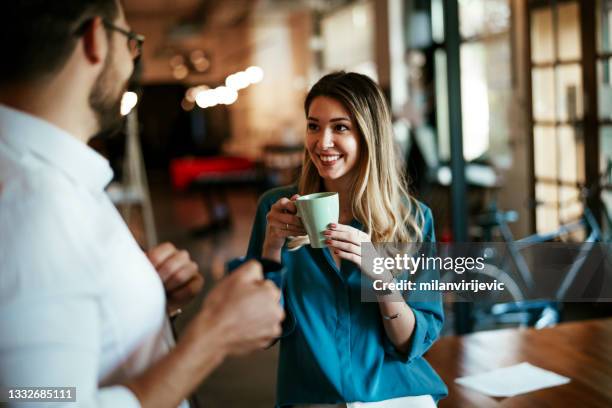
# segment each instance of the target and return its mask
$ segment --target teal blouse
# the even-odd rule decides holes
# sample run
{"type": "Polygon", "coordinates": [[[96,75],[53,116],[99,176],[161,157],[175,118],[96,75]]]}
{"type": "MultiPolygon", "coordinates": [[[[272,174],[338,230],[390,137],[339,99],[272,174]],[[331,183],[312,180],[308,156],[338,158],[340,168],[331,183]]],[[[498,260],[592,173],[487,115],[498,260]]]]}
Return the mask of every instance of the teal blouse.
{"type": "MultiPolygon", "coordinates": [[[[354,263],[342,260],[339,270],[328,249],[314,249],[306,245],[293,253],[283,248],[281,256],[283,271],[281,275],[271,277],[281,288],[287,316],[281,338],[277,385],[277,407],[286,407],[298,404],[332,404],[344,402],[371,402],[407,396],[431,395],[436,401],[447,395],[447,387],[423,357],[425,353],[439,335],[443,322],[443,311],[441,298],[437,301],[412,303],[407,300],[417,318],[409,352],[405,355],[398,352],[385,333],[377,302],[361,302],[361,271],[354,263]]],[[[260,199],[246,258],[257,258],[261,256],[266,227],[266,216],[273,204],[282,197],[290,197],[297,192],[296,186],[273,189],[265,193],[260,199]]],[[[424,242],[435,242],[432,214],[429,208],[421,204],[425,215],[424,242]]],[[[363,229],[359,222],[353,221],[352,226],[363,229]]]]}

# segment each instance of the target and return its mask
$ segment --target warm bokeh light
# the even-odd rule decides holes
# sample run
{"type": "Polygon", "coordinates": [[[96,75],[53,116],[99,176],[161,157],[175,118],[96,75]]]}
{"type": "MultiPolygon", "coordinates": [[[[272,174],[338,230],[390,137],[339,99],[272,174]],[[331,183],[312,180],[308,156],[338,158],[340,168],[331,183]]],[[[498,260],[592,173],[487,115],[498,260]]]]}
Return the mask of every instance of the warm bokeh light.
{"type": "Polygon", "coordinates": [[[173,75],[176,79],[180,80],[185,78],[187,77],[189,73],[189,69],[184,65],[179,65],[173,68],[173,75]]]}
{"type": "Polygon", "coordinates": [[[138,101],[138,97],[136,93],[131,91],[129,91],[124,93],[122,97],[120,109],[121,115],[125,116],[130,113],[133,108],[135,107],[138,101]]]}
{"type": "Polygon", "coordinates": [[[187,111],[191,111],[195,106],[195,105],[194,101],[190,101],[185,98],[181,101],[181,106],[183,110],[187,111]]]}
{"type": "Polygon", "coordinates": [[[185,95],[185,99],[189,102],[195,102],[197,94],[205,91],[209,89],[211,89],[206,85],[201,85],[193,87],[192,87],[187,90],[185,95]]]}
{"type": "Polygon", "coordinates": [[[224,86],[220,86],[215,89],[216,96],[219,103],[229,105],[235,102],[238,98],[238,94],[236,90],[232,88],[224,86]]]}
{"type": "Polygon", "coordinates": [[[240,90],[245,88],[250,85],[249,77],[246,72],[241,71],[227,77],[225,84],[228,87],[236,90],[240,90]]]}
{"type": "Polygon", "coordinates": [[[195,101],[198,106],[203,109],[205,108],[214,106],[218,104],[217,96],[215,90],[210,89],[200,92],[198,92],[195,97],[195,101]]]}
{"type": "Polygon", "coordinates": [[[264,73],[263,69],[257,66],[251,66],[245,70],[249,83],[254,84],[258,83],[262,81],[264,76],[264,73]]]}

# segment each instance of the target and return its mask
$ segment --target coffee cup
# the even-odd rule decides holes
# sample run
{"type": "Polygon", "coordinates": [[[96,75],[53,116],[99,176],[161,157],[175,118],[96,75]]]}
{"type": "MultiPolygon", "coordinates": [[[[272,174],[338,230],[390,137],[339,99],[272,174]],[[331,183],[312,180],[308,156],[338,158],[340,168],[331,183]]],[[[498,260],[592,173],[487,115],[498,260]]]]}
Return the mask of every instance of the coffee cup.
{"type": "Polygon", "coordinates": [[[297,209],[297,215],[301,220],[308,235],[311,247],[316,248],[322,248],[326,247],[325,240],[327,239],[323,234],[328,228],[330,223],[337,223],[339,218],[339,197],[337,192],[323,192],[300,196],[295,202],[297,209]]]}

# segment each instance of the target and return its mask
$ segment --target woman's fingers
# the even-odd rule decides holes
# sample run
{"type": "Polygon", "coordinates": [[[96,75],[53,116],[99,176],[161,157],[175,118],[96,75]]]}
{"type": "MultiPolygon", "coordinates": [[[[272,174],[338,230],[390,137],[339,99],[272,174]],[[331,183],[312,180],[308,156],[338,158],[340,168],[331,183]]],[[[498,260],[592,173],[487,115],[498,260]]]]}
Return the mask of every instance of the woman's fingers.
{"type": "Polygon", "coordinates": [[[279,222],[275,220],[269,221],[269,225],[273,228],[282,233],[286,236],[290,236],[305,235],[306,231],[301,227],[286,223],[279,222]]]}
{"type": "Polygon", "coordinates": [[[295,215],[297,210],[293,201],[299,197],[297,194],[288,199],[289,198],[281,198],[272,206],[271,210],[268,214],[267,218],[269,225],[270,225],[278,229],[290,231],[294,234],[292,235],[298,234],[302,235],[306,233],[301,222],[300,218],[295,215]]]}
{"type": "Polygon", "coordinates": [[[340,249],[333,249],[334,253],[338,255],[340,258],[345,259],[354,263],[359,266],[361,266],[361,256],[351,252],[347,252],[340,249]]]}
{"type": "Polygon", "coordinates": [[[336,250],[340,250],[344,252],[351,253],[356,255],[361,256],[361,245],[359,245],[349,242],[340,241],[332,239],[326,239],[326,244],[336,250]]]}
{"type": "Polygon", "coordinates": [[[284,197],[280,199],[272,206],[272,210],[275,210],[279,212],[287,212],[293,214],[297,213],[297,208],[293,199],[295,195],[290,199],[284,197]]]}
{"type": "Polygon", "coordinates": [[[368,236],[363,232],[353,227],[341,224],[330,224],[330,227],[323,234],[328,238],[333,239],[350,243],[360,246],[362,242],[369,242],[370,240],[368,236]]]}
{"type": "Polygon", "coordinates": [[[301,233],[299,234],[302,235],[306,233],[303,226],[298,218],[289,214],[280,214],[270,213],[268,216],[268,225],[278,229],[301,233]]]}

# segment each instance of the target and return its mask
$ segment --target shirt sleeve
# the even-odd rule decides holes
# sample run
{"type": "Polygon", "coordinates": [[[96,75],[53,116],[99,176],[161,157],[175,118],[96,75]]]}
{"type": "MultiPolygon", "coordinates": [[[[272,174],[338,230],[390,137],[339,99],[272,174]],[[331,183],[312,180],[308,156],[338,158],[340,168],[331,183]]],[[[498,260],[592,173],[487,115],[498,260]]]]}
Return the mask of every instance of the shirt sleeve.
{"type": "MultiPolygon", "coordinates": [[[[100,314],[94,297],[75,293],[65,293],[61,295],[31,297],[1,308],[0,313],[3,317],[0,323],[0,384],[5,387],[17,388],[22,387],[76,387],[76,402],[53,402],[55,407],[140,407],[138,400],[130,390],[122,386],[98,388],[97,382],[101,343],[100,314]]],[[[15,407],[40,406],[40,402],[29,404],[22,403],[8,404],[15,407]]]]}
{"type": "MultiPolygon", "coordinates": [[[[400,353],[386,335],[384,337],[384,347],[387,354],[404,362],[408,363],[417,358],[422,357],[438,337],[443,326],[444,320],[442,297],[441,293],[432,294],[428,292],[426,301],[412,301],[408,298],[407,302],[411,309],[415,317],[415,326],[410,341],[410,347],[407,354],[400,353]]],[[[433,217],[429,208],[423,205],[422,207],[424,217],[423,240],[425,246],[426,256],[432,256],[435,252],[434,245],[436,241],[433,221],[433,217]]],[[[426,270],[427,280],[439,277],[439,271],[435,270],[426,270]]]]}

